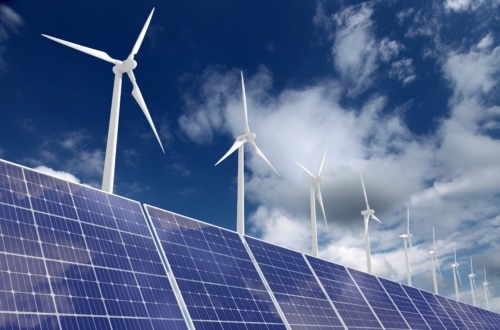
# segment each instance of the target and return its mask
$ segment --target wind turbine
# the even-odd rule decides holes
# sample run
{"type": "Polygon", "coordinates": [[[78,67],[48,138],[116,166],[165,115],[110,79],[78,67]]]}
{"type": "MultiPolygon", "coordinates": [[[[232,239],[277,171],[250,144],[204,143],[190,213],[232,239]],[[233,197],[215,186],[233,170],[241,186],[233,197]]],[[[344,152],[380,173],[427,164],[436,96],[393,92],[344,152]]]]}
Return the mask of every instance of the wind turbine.
{"type": "Polygon", "coordinates": [[[483,284],[485,299],[486,305],[486,309],[489,310],[490,310],[489,299],[489,290],[488,288],[489,282],[487,282],[486,275],[486,271],[484,267],[484,271],[485,281],[483,284]]]}
{"type": "Polygon", "coordinates": [[[407,206],[407,229],[406,233],[399,236],[401,238],[403,238],[404,242],[404,248],[406,264],[407,280],[408,285],[412,287],[412,282],[410,269],[408,253],[408,242],[414,258],[415,258],[415,253],[414,255],[411,239],[413,236],[410,232],[410,222],[409,213],[409,209],[407,206]]]}
{"type": "Polygon", "coordinates": [[[436,264],[438,268],[438,269],[441,275],[441,273],[438,262],[437,257],[437,252],[435,244],[435,235],[434,226],[433,228],[433,249],[428,253],[431,255],[432,269],[433,276],[434,292],[436,294],[438,294],[437,278],[436,269],[436,264]]]}
{"type": "Polygon", "coordinates": [[[374,215],[375,211],[369,207],[366,190],[365,187],[363,178],[361,174],[360,175],[361,181],[365,200],[366,204],[366,210],[361,211],[361,215],[363,215],[364,219],[364,225],[365,233],[364,231],[365,241],[366,252],[367,268],[367,272],[371,274],[371,256],[369,236],[369,229],[368,225],[370,219],[374,219],[380,223],[382,222],[374,215]]]}
{"type": "Polygon", "coordinates": [[[316,223],[315,193],[322,211],[325,222],[326,229],[328,228],[325,211],[320,188],[320,184],[323,179],[321,174],[326,156],[327,151],[325,150],[317,175],[314,175],[302,165],[296,161],[294,161],[298,166],[310,176],[310,197],[311,219],[311,224],[312,246],[312,252],[313,256],[318,256],[317,232],[316,223]]]}
{"type": "Polygon", "coordinates": [[[471,269],[471,273],[468,275],[470,280],[471,294],[472,298],[473,306],[476,306],[476,301],[475,292],[476,286],[475,279],[475,275],[473,271],[472,257],[470,257],[471,269]]]}
{"type": "Polygon", "coordinates": [[[100,59],[114,64],[113,71],[115,75],[112,99],[111,110],[106,151],[102,185],[102,190],[113,194],[115,162],[120,104],[122,80],[122,75],[126,72],[133,86],[132,95],[144,113],[164,154],[163,147],[146,105],[135,78],[133,71],[136,67],[138,63],[133,59],[139,50],[154,12],[153,8],[135,43],[129,56],[123,61],[112,58],[107,53],[50,36],[43,34],[41,35],[47,38],[100,59]]]}
{"type": "Polygon", "coordinates": [[[250,132],[248,121],[247,107],[243,73],[241,72],[242,93],[244,109],[245,129],[245,133],[235,138],[235,141],[231,147],[226,153],[215,165],[216,166],[220,163],[236,150],[238,149],[238,179],[237,186],[238,184],[237,193],[237,232],[244,235],[244,144],[248,142],[254,147],[256,154],[266,162],[278,176],[277,172],[259,148],[254,141],[256,137],[255,133],[250,132]]]}
{"type": "Polygon", "coordinates": [[[459,265],[456,258],[456,247],[454,242],[454,262],[451,266],[453,271],[453,275],[455,288],[455,292],[456,300],[459,301],[460,301],[459,290],[458,291],[457,275],[460,282],[460,286],[462,284],[460,276],[458,269],[459,265]]]}

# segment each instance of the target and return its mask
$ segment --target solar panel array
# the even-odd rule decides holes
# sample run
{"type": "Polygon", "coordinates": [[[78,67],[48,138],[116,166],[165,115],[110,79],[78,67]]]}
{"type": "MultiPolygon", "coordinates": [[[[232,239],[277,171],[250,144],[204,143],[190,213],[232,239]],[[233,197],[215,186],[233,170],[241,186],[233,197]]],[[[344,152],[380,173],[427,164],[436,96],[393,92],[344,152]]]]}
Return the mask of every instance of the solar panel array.
{"type": "Polygon", "coordinates": [[[59,179],[11,163],[0,161],[0,329],[238,329],[500,329],[499,314],[355,270],[163,210],[91,188],[59,179]]]}

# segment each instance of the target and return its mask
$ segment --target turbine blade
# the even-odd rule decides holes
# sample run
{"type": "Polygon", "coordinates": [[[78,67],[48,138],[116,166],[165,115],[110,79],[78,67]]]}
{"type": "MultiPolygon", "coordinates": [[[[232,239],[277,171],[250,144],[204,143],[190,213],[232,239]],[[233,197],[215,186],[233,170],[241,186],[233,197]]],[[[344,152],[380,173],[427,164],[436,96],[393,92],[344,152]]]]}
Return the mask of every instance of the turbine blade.
{"type": "Polygon", "coordinates": [[[407,206],[407,235],[410,236],[410,220],[409,213],[409,209],[407,206]]]}
{"type": "Polygon", "coordinates": [[[134,57],[138,52],[142,43],[149,25],[153,14],[155,9],[156,8],[153,8],[150,14],[137,39],[129,56],[128,55],[128,59],[133,59],[134,57]]]}
{"type": "Polygon", "coordinates": [[[371,209],[369,207],[366,191],[363,178],[362,174],[360,174],[361,181],[364,195],[365,200],[367,209],[367,210],[371,209]]]}
{"type": "Polygon", "coordinates": [[[251,143],[255,149],[256,152],[258,156],[262,158],[271,168],[275,173],[275,174],[279,176],[278,172],[275,169],[269,161],[265,156],[263,153],[258,147],[254,141],[251,141],[251,143]]]}
{"type": "Polygon", "coordinates": [[[302,165],[296,161],[294,160],[295,163],[304,171],[311,177],[314,178],[314,175],[302,165]]]}
{"type": "Polygon", "coordinates": [[[440,275],[442,275],[439,264],[436,253],[434,256],[437,267],[440,275]]]}
{"type": "Polygon", "coordinates": [[[235,140],[235,141],[231,147],[219,160],[214,166],[216,166],[220,163],[231,154],[236,150],[242,146],[246,141],[247,140],[235,140]]]}
{"type": "Polygon", "coordinates": [[[318,182],[317,188],[318,186],[317,197],[317,198],[319,202],[322,212],[324,218],[326,229],[327,230],[328,230],[328,226],[327,222],[326,215],[323,202],[320,188],[320,184],[318,182]]]}
{"type": "Polygon", "coordinates": [[[242,90],[242,94],[244,109],[245,128],[245,133],[250,133],[249,125],[248,120],[248,115],[246,97],[245,87],[244,82],[243,73],[241,70],[241,78],[242,90]]]}
{"type": "Polygon", "coordinates": [[[371,218],[375,220],[381,224],[383,223],[373,214],[371,214],[371,218]]]}
{"type": "Polygon", "coordinates": [[[132,94],[135,99],[139,105],[143,112],[152,129],[155,136],[164,154],[165,152],[158,134],[154,124],[148,110],[142,95],[136,81],[135,76],[132,70],[127,72],[128,76],[132,83],[133,87],[132,94]]]}
{"type": "Polygon", "coordinates": [[[116,64],[121,61],[119,61],[112,58],[106,53],[102,51],[97,50],[84,46],[79,45],[75,43],[70,42],[57,38],[48,35],[42,34],[42,36],[59,43],[69,47],[85,53],[103,60],[109,62],[113,64],[116,64]]]}
{"type": "Polygon", "coordinates": [[[462,286],[462,282],[461,278],[460,273],[458,270],[458,266],[455,268],[459,279],[460,286],[462,286]]]}
{"type": "Polygon", "coordinates": [[[327,152],[327,150],[325,149],[321,163],[319,168],[318,173],[317,175],[319,176],[321,174],[325,160],[327,152]]]}

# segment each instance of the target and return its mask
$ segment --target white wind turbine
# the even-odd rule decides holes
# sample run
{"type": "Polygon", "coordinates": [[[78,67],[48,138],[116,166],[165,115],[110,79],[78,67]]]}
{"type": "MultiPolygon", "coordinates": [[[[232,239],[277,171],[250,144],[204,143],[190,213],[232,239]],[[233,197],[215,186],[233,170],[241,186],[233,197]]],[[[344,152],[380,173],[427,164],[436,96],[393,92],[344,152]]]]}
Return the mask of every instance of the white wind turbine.
{"type": "Polygon", "coordinates": [[[369,207],[367,195],[364,183],[363,176],[360,174],[361,181],[365,200],[366,204],[366,210],[360,211],[364,218],[364,230],[365,242],[366,252],[367,268],[367,272],[371,274],[371,253],[370,249],[369,230],[369,219],[373,219],[381,223],[381,221],[374,215],[375,211],[369,207]]]}
{"type": "Polygon", "coordinates": [[[321,174],[326,156],[326,150],[325,150],[317,175],[314,175],[302,165],[296,161],[294,161],[298,166],[310,176],[310,198],[311,220],[312,249],[313,256],[317,256],[318,254],[317,233],[317,229],[315,201],[315,193],[322,211],[325,222],[326,229],[328,228],[327,224],[326,215],[322,198],[320,187],[320,183],[322,182],[323,178],[321,174]]]}
{"type": "Polygon", "coordinates": [[[106,151],[102,185],[102,190],[113,194],[114,175],[117,139],[122,79],[122,74],[127,73],[133,86],[132,94],[142,110],[152,129],[155,136],[158,141],[163,152],[164,150],[157,132],[135,78],[133,71],[136,67],[138,63],[133,58],[138,52],[142,43],[153,14],[155,8],[153,8],[135,43],[129,56],[123,61],[112,58],[107,53],[43,34],[43,36],[52,40],[100,59],[114,64],[113,71],[115,75],[110,118],[106,151]]]}
{"type": "Polygon", "coordinates": [[[277,172],[259,148],[254,141],[256,137],[256,134],[250,132],[248,121],[248,117],[244,82],[243,73],[241,72],[242,93],[244,110],[245,128],[245,133],[235,138],[235,141],[231,147],[226,153],[215,165],[216,166],[220,163],[236,150],[238,149],[238,166],[237,199],[237,232],[244,235],[244,144],[248,142],[253,146],[257,155],[265,161],[278,176],[277,172]]]}
{"type": "Polygon", "coordinates": [[[432,269],[433,276],[434,294],[438,294],[437,278],[436,269],[436,264],[438,268],[438,269],[441,275],[441,273],[438,262],[437,257],[437,252],[435,244],[435,235],[434,226],[433,229],[433,249],[428,253],[431,255],[432,269]]]}
{"type": "Polygon", "coordinates": [[[469,276],[471,290],[471,294],[472,298],[473,306],[476,306],[476,301],[475,292],[476,286],[475,279],[475,275],[473,271],[472,257],[470,257],[471,269],[471,273],[467,276],[469,276]]]}
{"type": "Polygon", "coordinates": [[[486,309],[489,310],[490,310],[489,299],[489,290],[488,288],[489,282],[487,282],[486,275],[486,271],[484,267],[484,272],[485,282],[483,284],[485,299],[486,305],[486,309]]]}
{"type": "Polygon", "coordinates": [[[454,262],[451,266],[452,268],[454,281],[455,291],[456,300],[459,301],[460,301],[459,290],[458,288],[457,277],[460,282],[460,286],[462,284],[460,274],[458,270],[459,265],[456,258],[456,247],[454,242],[454,262]]]}
{"type": "Polygon", "coordinates": [[[408,253],[408,244],[409,244],[414,258],[415,260],[415,255],[413,251],[412,242],[411,244],[411,239],[413,236],[410,232],[410,224],[409,209],[407,206],[407,229],[406,233],[399,236],[401,238],[403,238],[404,242],[404,248],[406,264],[407,280],[408,286],[412,286],[411,272],[410,269],[408,253]]]}

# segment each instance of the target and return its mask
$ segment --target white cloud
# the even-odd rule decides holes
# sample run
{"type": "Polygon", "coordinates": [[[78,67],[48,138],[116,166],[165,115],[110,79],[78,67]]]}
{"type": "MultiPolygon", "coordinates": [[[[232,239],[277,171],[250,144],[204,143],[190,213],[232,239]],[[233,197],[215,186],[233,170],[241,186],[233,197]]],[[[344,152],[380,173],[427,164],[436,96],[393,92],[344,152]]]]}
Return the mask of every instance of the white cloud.
{"type": "Polygon", "coordinates": [[[38,166],[33,169],[44,173],[64,180],[76,183],[80,183],[80,180],[72,174],[67,172],[54,170],[54,169],[44,166],[38,166]]]}
{"type": "Polygon", "coordinates": [[[10,37],[10,33],[17,32],[19,26],[23,24],[22,18],[14,11],[10,7],[5,4],[0,4],[0,42],[4,42],[6,40],[10,37]]]}
{"type": "Polygon", "coordinates": [[[391,68],[389,72],[389,76],[394,79],[401,81],[404,86],[412,82],[416,79],[416,75],[413,66],[412,59],[404,58],[391,64],[391,68]]]}

